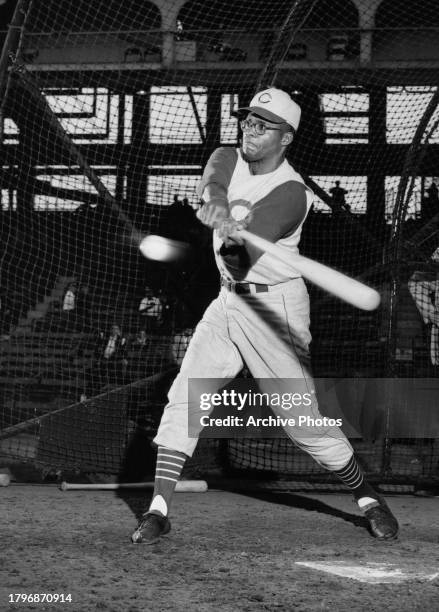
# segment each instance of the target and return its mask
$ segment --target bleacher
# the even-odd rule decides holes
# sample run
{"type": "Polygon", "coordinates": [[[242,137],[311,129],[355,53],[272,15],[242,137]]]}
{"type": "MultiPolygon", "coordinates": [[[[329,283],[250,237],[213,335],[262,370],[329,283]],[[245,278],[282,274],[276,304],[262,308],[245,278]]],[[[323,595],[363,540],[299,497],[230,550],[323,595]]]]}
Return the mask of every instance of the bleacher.
{"type": "Polygon", "coordinates": [[[159,330],[148,335],[145,346],[138,346],[135,341],[140,328],[136,297],[132,297],[132,307],[127,308],[127,296],[118,294],[103,285],[93,293],[89,306],[89,316],[76,319],[74,314],[66,315],[61,310],[62,295],[73,277],[57,277],[50,295],[44,297],[38,304],[34,304],[12,329],[10,334],[0,343],[0,382],[3,388],[2,394],[4,410],[13,405],[15,412],[13,421],[24,420],[79,400],[93,375],[97,337],[99,332],[107,333],[111,325],[119,324],[126,339],[128,365],[124,381],[129,382],[146,378],[163,370],[181,360],[178,338],[165,330],[159,330]]]}
{"type": "MultiPolygon", "coordinates": [[[[165,354],[171,350],[172,337],[164,331],[154,333],[145,347],[135,347],[134,342],[140,327],[136,297],[131,297],[132,306],[128,307],[129,299],[103,288],[93,293],[88,318],[79,320],[63,318],[60,301],[63,290],[59,285],[67,285],[70,279],[65,277],[58,281],[50,296],[46,296],[42,303],[48,305],[45,312],[37,307],[28,311],[27,317],[22,317],[9,339],[0,343],[0,381],[4,383],[30,384],[36,381],[43,385],[65,389],[77,389],[84,377],[84,372],[90,365],[98,331],[107,331],[112,324],[119,324],[128,342],[130,367],[133,377],[147,376],[157,370],[154,364],[172,360],[165,354]]],[[[312,311],[312,346],[313,368],[316,376],[323,377],[359,374],[372,376],[382,370],[386,354],[385,333],[382,322],[388,297],[384,289],[382,308],[373,312],[362,311],[340,303],[335,304],[333,299],[322,300],[312,311]]],[[[403,365],[427,362],[428,350],[425,331],[418,312],[408,291],[402,291],[398,306],[398,356],[403,365]]]]}

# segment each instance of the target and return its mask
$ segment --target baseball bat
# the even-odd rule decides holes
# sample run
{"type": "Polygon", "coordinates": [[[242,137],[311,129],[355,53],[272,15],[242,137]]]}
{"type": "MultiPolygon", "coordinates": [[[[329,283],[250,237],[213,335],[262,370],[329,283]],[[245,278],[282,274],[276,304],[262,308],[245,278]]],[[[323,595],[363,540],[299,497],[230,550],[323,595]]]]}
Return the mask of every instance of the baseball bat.
{"type": "Polygon", "coordinates": [[[269,253],[288,265],[295,268],[307,280],[344,301],[360,309],[369,311],[377,308],[381,302],[380,294],[372,288],[330,267],[301,255],[292,253],[283,247],[258,236],[242,228],[237,233],[246,241],[264,252],[269,253]]]}
{"type": "MultiPolygon", "coordinates": [[[[154,482],[119,483],[70,483],[63,481],[60,486],[61,491],[76,490],[109,490],[132,489],[154,489],[154,482]]],[[[206,492],[208,488],[207,482],[203,480],[184,480],[177,482],[175,492],[192,492],[197,493],[206,492]]]]}

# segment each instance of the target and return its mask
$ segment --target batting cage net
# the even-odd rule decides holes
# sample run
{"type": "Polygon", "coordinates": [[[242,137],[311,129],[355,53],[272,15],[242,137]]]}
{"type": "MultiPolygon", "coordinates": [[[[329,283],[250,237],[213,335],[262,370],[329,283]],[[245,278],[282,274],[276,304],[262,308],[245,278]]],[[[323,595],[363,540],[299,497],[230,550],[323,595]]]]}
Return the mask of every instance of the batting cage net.
{"type": "MultiPolygon", "coordinates": [[[[0,457],[54,468],[120,473],[137,440],[150,441],[165,401],[166,392],[203,310],[218,291],[218,276],[213,260],[210,232],[195,218],[199,203],[195,188],[208,157],[217,146],[239,147],[240,129],[234,112],[262,88],[273,85],[289,92],[302,108],[302,123],[288,157],[315,194],[315,203],[302,232],[301,252],[374,286],[381,294],[382,304],[376,311],[360,311],[309,284],[312,308],[312,355],[314,375],[321,378],[390,379],[424,379],[434,385],[438,362],[437,260],[439,207],[438,106],[439,18],[435,2],[323,0],[211,0],[118,1],[114,0],[20,0],[0,5],[3,51],[0,59],[1,125],[1,337],[0,457]],[[152,234],[188,244],[190,248],[155,260],[144,258],[138,249],[141,237],[152,234]]],[[[285,439],[253,440],[203,440],[191,465],[195,471],[203,468],[304,478],[323,472],[285,439]]],[[[395,436],[384,419],[372,437],[359,435],[354,442],[367,472],[382,478],[407,481],[437,476],[438,465],[437,436],[413,430],[395,436]]],[[[402,403],[389,399],[384,412],[404,417],[411,413],[411,398],[402,403]]]]}

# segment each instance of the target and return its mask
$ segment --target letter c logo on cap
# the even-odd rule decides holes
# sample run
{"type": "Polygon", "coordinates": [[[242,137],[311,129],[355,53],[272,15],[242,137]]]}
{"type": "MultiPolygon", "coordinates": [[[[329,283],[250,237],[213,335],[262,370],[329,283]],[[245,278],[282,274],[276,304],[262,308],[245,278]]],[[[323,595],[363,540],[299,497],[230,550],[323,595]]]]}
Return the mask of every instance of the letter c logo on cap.
{"type": "Polygon", "coordinates": [[[264,93],[263,93],[259,96],[258,101],[262,103],[269,103],[272,99],[271,94],[267,92],[266,92],[264,93]]]}

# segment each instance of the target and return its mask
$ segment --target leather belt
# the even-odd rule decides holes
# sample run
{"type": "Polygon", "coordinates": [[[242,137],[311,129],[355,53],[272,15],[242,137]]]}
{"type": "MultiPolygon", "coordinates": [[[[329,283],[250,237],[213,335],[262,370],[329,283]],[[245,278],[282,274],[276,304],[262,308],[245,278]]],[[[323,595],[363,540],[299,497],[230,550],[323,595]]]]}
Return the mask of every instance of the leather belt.
{"type": "Polygon", "coordinates": [[[269,292],[269,286],[264,284],[252,283],[243,283],[234,281],[229,279],[225,277],[221,277],[221,285],[226,288],[226,289],[239,295],[246,294],[258,293],[269,292]]]}

